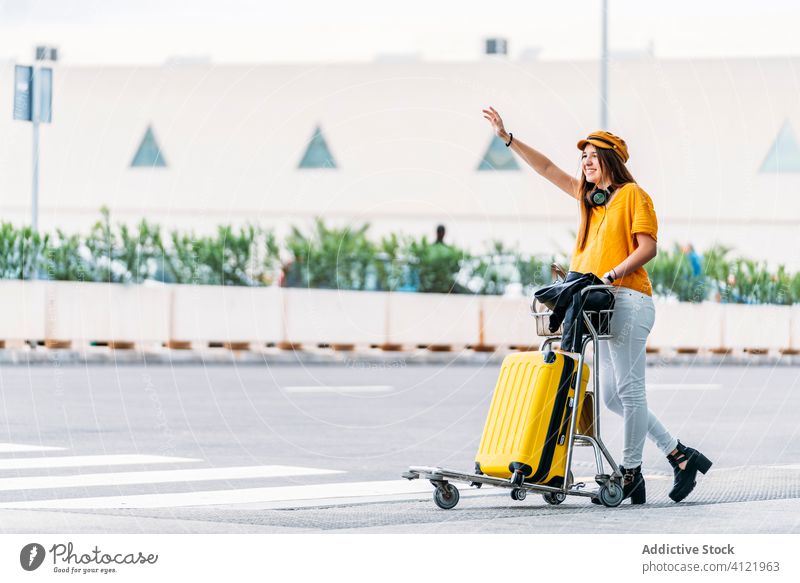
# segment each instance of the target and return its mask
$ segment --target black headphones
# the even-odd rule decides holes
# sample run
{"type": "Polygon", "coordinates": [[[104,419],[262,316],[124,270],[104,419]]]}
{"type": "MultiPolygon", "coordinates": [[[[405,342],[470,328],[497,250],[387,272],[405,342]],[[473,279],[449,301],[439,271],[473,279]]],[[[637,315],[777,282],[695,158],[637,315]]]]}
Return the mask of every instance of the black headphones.
{"type": "Polygon", "coordinates": [[[593,191],[591,193],[589,198],[591,206],[596,207],[605,206],[608,202],[610,198],[614,191],[613,185],[605,189],[597,188],[593,191]]]}

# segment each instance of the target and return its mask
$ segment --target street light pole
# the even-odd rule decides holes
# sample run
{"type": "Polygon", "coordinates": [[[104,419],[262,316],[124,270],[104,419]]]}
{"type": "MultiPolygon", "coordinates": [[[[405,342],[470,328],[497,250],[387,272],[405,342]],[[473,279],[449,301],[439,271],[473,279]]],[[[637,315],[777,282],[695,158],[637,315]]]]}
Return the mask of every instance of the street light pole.
{"type": "Polygon", "coordinates": [[[608,0],[602,0],[602,24],[601,39],[600,88],[601,92],[600,107],[600,126],[602,130],[608,130],[608,63],[609,59],[608,52],[608,0]]]}

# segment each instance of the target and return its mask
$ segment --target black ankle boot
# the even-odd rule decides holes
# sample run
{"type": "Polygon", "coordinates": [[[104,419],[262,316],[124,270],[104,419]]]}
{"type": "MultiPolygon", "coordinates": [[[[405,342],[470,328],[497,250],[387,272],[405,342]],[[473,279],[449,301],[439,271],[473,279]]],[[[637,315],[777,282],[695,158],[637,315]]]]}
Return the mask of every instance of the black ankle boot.
{"type": "Polygon", "coordinates": [[[623,474],[623,487],[624,499],[630,498],[632,504],[644,504],[646,501],[646,494],[645,481],[641,471],[641,464],[635,468],[625,468],[620,465],[620,469],[623,474]]]}
{"type": "Polygon", "coordinates": [[[697,450],[685,446],[678,442],[676,455],[668,454],[667,458],[674,470],[674,485],[668,496],[675,502],[679,502],[686,498],[696,485],[696,476],[698,471],[704,474],[711,468],[712,462],[697,450]],[[686,461],[685,469],[681,470],[679,464],[686,461]]]}

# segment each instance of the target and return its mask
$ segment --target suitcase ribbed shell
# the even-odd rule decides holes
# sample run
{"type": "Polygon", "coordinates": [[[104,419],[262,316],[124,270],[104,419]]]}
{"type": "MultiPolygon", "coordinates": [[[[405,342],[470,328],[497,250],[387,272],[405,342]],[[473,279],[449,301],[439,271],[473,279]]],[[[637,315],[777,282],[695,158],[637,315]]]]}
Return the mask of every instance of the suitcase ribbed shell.
{"type": "MultiPolygon", "coordinates": [[[[553,362],[547,363],[542,352],[525,352],[509,355],[504,359],[493,397],[476,460],[482,472],[488,475],[504,478],[511,477],[513,467],[522,467],[528,482],[558,484],[565,474],[568,420],[572,410],[569,404],[574,395],[577,361],[568,355],[556,353],[553,362]]],[[[589,377],[589,368],[585,363],[581,385],[581,402],[589,377]]]]}

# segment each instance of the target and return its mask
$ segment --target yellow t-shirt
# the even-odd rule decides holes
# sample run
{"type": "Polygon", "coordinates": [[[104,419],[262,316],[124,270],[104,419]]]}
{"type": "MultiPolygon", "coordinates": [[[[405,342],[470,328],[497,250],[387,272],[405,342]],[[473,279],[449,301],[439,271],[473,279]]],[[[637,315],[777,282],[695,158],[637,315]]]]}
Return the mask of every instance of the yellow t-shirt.
{"type": "MultiPolygon", "coordinates": [[[[584,250],[578,250],[576,242],[569,270],[584,273],[592,272],[600,277],[626,259],[638,246],[634,237],[636,233],[645,233],[656,239],[658,226],[656,215],[652,201],[648,194],[635,183],[627,183],[619,188],[606,206],[589,208],[589,230],[584,250]]],[[[634,272],[614,281],[614,285],[625,287],[652,296],[652,286],[645,268],[641,267],[634,272]]]]}

